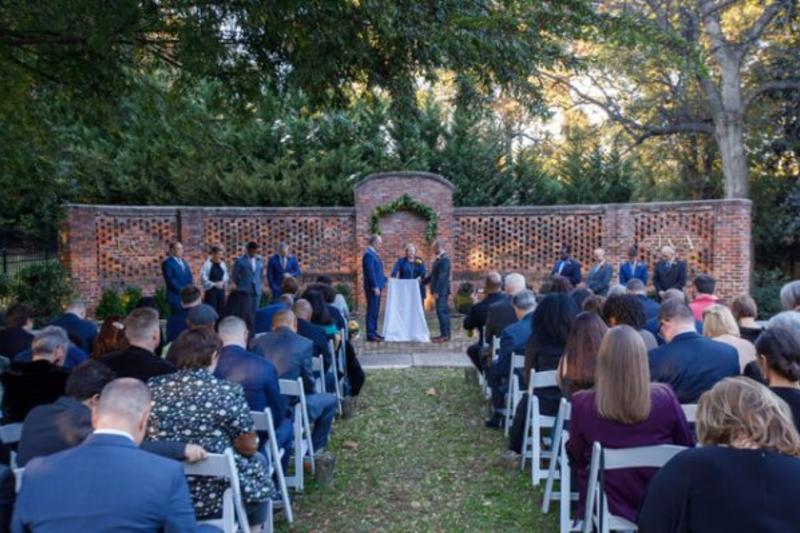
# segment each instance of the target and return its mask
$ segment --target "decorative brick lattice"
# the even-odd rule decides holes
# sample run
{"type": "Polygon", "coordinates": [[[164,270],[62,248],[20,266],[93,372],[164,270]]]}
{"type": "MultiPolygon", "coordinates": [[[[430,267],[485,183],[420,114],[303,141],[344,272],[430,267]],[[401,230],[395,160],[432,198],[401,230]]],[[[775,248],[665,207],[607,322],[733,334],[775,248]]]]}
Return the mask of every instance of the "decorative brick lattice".
{"type": "Polygon", "coordinates": [[[461,270],[484,272],[494,269],[504,273],[518,271],[543,276],[550,273],[550,268],[557,258],[562,244],[568,243],[572,245],[573,256],[584,264],[590,261],[594,249],[602,244],[603,215],[591,213],[529,215],[525,214],[498,215],[496,210],[489,216],[473,214],[473,207],[464,216],[457,211],[458,236],[457,247],[458,266],[461,270]]]}
{"type": "Polygon", "coordinates": [[[649,212],[644,211],[633,214],[635,229],[635,240],[639,245],[640,253],[648,264],[655,264],[660,258],[660,251],[663,246],[669,245],[675,249],[679,257],[687,261],[690,274],[709,272],[713,271],[713,247],[715,220],[714,212],[709,208],[703,210],[687,211],[677,210],[649,212]]]}
{"type": "Polygon", "coordinates": [[[245,245],[252,240],[259,243],[265,256],[273,254],[278,243],[286,242],[290,245],[292,254],[297,256],[304,270],[319,273],[350,273],[353,269],[353,252],[351,243],[355,241],[353,216],[323,216],[317,214],[307,216],[287,215],[279,218],[252,216],[215,216],[206,218],[204,239],[206,247],[215,244],[223,244],[230,259],[243,253],[245,245]]]}
{"type": "Polygon", "coordinates": [[[103,286],[129,284],[127,285],[150,286],[154,273],[160,273],[160,264],[171,241],[175,240],[177,232],[175,217],[159,215],[143,216],[114,216],[102,214],[96,217],[96,238],[98,279],[103,286]]]}

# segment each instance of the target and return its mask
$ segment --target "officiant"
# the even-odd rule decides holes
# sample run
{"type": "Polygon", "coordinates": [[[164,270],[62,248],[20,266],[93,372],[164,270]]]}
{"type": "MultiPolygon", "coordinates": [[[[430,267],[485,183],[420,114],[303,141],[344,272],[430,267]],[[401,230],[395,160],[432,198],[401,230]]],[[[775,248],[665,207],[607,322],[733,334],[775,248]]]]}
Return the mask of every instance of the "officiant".
{"type": "Polygon", "coordinates": [[[391,272],[391,277],[402,279],[416,279],[420,281],[420,287],[421,299],[424,304],[425,296],[425,288],[422,281],[426,274],[426,269],[423,260],[416,255],[416,248],[414,244],[408,243],[405,247],[405,255],[397,260],[391,272]]]}

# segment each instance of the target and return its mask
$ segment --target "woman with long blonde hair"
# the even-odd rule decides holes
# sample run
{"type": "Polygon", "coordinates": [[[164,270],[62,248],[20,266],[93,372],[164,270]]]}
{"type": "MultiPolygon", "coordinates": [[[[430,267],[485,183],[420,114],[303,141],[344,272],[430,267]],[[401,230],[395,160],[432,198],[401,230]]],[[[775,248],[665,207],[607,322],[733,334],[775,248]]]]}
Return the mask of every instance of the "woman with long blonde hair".
{"type": "Polygon", "coordinates": [[[639,516],[639,527],[644,533],[665,532],[780,532],[797,531],[800,524],[800,507],[795,500],[800,484],[800,441],[787,404],[763,385],[744,377],[732,377],[720,381],[700,398],[697,414],[697,431],[700,447],[681,452],[662,468],[651,482],[639,516]]]}
{"type": "MultiPolygon", "coordinates": [[[[642,338],[636,330],[626,324],[609,329],[604,337],[599,349],[593,389],[572,394],[572,413],[568,450],[576,466],[579,494],[578,517],[583,515],[587,477],[594,442],[599,442],[603,447],[613,449],[665,444],[692,445],[692,437],[683,411],[672,389],[666,385],[651,383],[647,353],[642,338]]],[[[626,469],[606,472],[605,477],[605,489],[610,512],[633,521],[649,480],[653,474],[652,469],[626,469]]]]}

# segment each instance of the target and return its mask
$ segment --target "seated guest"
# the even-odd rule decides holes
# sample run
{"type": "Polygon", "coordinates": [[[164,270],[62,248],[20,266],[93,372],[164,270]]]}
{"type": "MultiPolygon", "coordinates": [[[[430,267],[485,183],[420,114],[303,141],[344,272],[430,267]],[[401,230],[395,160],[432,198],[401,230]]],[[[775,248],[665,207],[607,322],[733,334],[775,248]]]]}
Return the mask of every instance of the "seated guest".
{"type": "Polygon", "coordinates": [[[189,311],[202,303],[202,291],[196,285],[186,285],[180,292],[180,310],[168,318],[166,326],[166,331],[167,343],[173,342],[188,326],[186,320],[189,311]]]}
{"type": "Polygon", "coordinates": [[[226,288],[228,284],[229,278],[228,270],[223,258],[223,251],[221,246],[211,246],[209,256],[201,268],[201,282],[204,293],[203,302],[213,308],[218,315],[222,315],[225,305],[226,288]]]}
{"type": "Polygon", "coordinates": [[[715,289],[716,281],[712,276],[705,274],[701,274],[696,277],[693,282],[694,288],[694,299],[689,305],[694,315],[697,320],[703,320],[703,312],[718,303],[718,298],[713,294],[715,289]]]}
{"type": "MultiPolygon", "coordinates": [[[[645,347],[640,335],[631,327],[623,325],[611,328],[602,341],[598,355],[594,386],[593,390],[579,391],[572,395],[572,412],[567,449],[576,469],[579,499],[577,516],[583,516],[585,503],[588,473],[594,443],[598,442],[605,448],[613,449],[668,444],[692,446],[692,437],[683,410],[670,387],[660,384],[651,384],[645,347]]],[[[650,467],[609,471],[605,473],[605,491],[610,512],[634,522],[648,483],[654,472],[650,467]]]]}
{"type": "MultiPolygon", "coordinates": [[[[250,409],[241,385],[217,378],[213,374],[218,363],[221,342],[215,333],[206,329],[187,330],[171,345],[170,354],[177,363],[177,371],[171,374],[153,377],[148,383],[152,396],[152,413],[147,429],[147,438],[154,441],[177,440],[188,435],[210,453],[221,453],[228,448],[233,448],[243,501],[247,510],[251,530],[266,520],[269,499],[273,492],[272,482],[267,473],[263,456],[257,454],[258,442],[250,409]]],[[[219,516],[222,510],[222,497],[227,484],[224,480],[212,478],[191,478],[189,484],[196,514],[200,520],[219,516]]]]}
{"type": "Polygon", "coordinates": [[[658,318],[661,325],[661,332],[668,343],[649,351],[650,371],[653,381],[670,384],[681,403],[696,403],[701,394],[712,387],[715,383],[726,377],[739,375],[740,371],[738,355],[736,349],[729,345],[703,337],[695,331],[695,321],[693,313],[683,302],[673,298],[663,303],[660,308],[658,318]]]}
{"type": "Polygon", "coordinates": [[[800,280],[796,280],[786,284],[781,288],[780,295],[780,299],[784,310],[789,311],[800,311],[800,280]]]}
{"type": "MultiPolygon", "coordinates": [[[[331,305],[338,309],[344,320],[348,321],[350,317],[350,312],[349,307],[345,298],[342,294],[336,292],[333,301],[331,305]]],[[[333,288],[333,284],[331,278],[328,276],[323,275],[317,277],[316,282],[319,284],[333,288]]]]}
{"type": "MultiPolygon", "coordinates": [[[[159,321],[161,318],[161,306],[156,298],[152,296],[142,296],[137,302],[134,309],[145,308],[149,308],[155,311],[159,316],[159,321]]],[[[155,352],[158,356],[165,354],[165,349],[167,345],[165,329],[160,327],[160,342],[158,347],[155,352]]]]}
{"type": "Polygon", "coordinates": [[[14,531],[47,532],[104,531],[197,531],[197,525],[182,464],[137,449],[145,434],[151,407],[151,396],[146,386],[137,379],[117,379],[103,389],[92,417],[95,430],[81,445],[50,456],[37,458],[28,463],[15,509],[12,527],[14,531]]]}
{"type": "Polygon", "coordinates": [[[761,373],[772,391],[784,400],[790,407],[795,425],[800,431],[800,331],[778,326],[766,329],[759,337],[756,343],[756,350],[758,354],[758,363],[761,373]]]}
{"type": "Polygon", "coordinates": [[[505,292],[508,296],[508,298],[501,299],[489,306],[487,311],[484,335],[486,343],[486,351],[489,356],[494,337],[499,338],[503,330],[510,325],[517,321],[516,312],[511,301],[514,295],[526,288],[525,279],[521,274],[515,272],[508,274],[505,278],[505,292]]]}
{"type": "Polygon", "coordinates": [[[312,288],[320,292],[324,299],[327,305],[332,318],[338,330],[347,329],[348,325],[344,315],[339,310],[337,306],[333,305],[338,295],[334,289],[329,285],[317,283],[312,286],[312,288]]]}
{"type": "Polygon", "coordinates": [[[800,331],[800,312],[796,311],[783,311],[771,317],[767,324],[767,328],[780,327],[785,327],[796,331],[800,331]]]}
{"type": "Polygon", "coordinates": [[[322,326],[312,323],[313,311],[311,304],[306,299],[299,299],[294,302],[293,311],[297,319],[297,334],[312,341],[314,347],[312,356],[316,358],[321,355],[324,363],[324,376],[327,390],[333,391],[335,388],[335,378],[332,368],[334,355],[332,353],[328,335],[322,326]]]}
{"type": "Polygon", "coordinates": [[[602,314],[602,310],[605,303],[606,298],[602,296],[598,295],[591,295],[583,301],[580,310],[589,313],[593,313],[599,316],[602,314]]]}
{"type": "Polygon", "coordinates": [[[659,304],[647,296],[645,289],[645,285],[640,279],[631,279],[626,285],[627,292],[635,296],[643,306],[647,321],[657,317],[659,306],[659,304]]]}
{"type": "Polygon", "coordinates": [[[5,533],[11,531],[10,528],[16,495],[16,481],[14,472],[6,465],[0,463],[0,532],[5,533]]]}
{"type": "Polygon", "coordinates": [[[187,315],[186,321],[189,330],[204,328],[214,330],[219,317],[217,313],[213,307],[207,304],[201,304],[192,308],[187,315]]]}
{"type": "Polygon", "coordinates": [[[488,427],[500,427],[503,419],[500,411],[504,406],[504,398],[509,389],[508,379],[513,354],[524,355],[526,346],[533,330],[533,324],[532,315],[536,306],[536,299],[532,291],[526,289],[516,293],[512,299],[512,303],[518,320],[504,329],[501,334],[499,353],[498,359],[493,362],[487,373],[487,377],[492,392],[492,404],[495,410],[494,416],[485,422],[488,427]]]}
{"type": "Polygon", "coordinates": [[[552,274],[547,285],[548,289],[547,291],[541,291],[544,293],[571,293],[575,288],[569,278],[560,275],[552,274]]]}
{"type": "Polygon", "coordinates": [[[584,304],[586,300],[595,295],[591,289],[584,287],[580,287],[572,290],[570,294],[579,309],[582,309],[584,304]]]}
{"type": "Polygon", "coordinates": [[[484,369],[483,358],[481,354],[483,350],[484,342],[484,328],[488,312],[488,308],[495,303],[509,298],[506,294],[502,292],[502,279],[499,273],[495,271],[491,271],[487,275],[484,282],[484,298],[477,302],[477,292],[471,295],[473,304],[463,321],[463,328],[466,330],[478,330],[478,341],[467,348],[467,355],[479,371],[484,369]]]}
{"type": "Polygon", "coordinates": [[[783,403],[763,386],[743,377],[724,379],[701,397],[698,407],[696,428],[700,447],[682,451],[659,470],[651,481],[638,516],[639,530],[649,533],[728,532],[781,532],[796,531],[800,520],[800,508],[792,497],[796,492],[800,475],[800,440],[783,403]]]}
{"type": "MultiPolygon", "coordinates": [[[[95,406],[103,388],[115,378],[114,373],[103,364],[92,360],[84,363],[73,370],[66,382],[65,394],[53,403],[35,407],[25,418],[20,441],[18,446],[17,465],[23,467],[35,457],[50,455],[78,445],[84,441],[92,432],[92,410],[95,406]]],[[[202,459],[206,454],[200,447],[182,442],[160,442],[158,443],[143,443],[142,448],[150,452],[177,460],[187,460],[192,461],[202,459]]]]}
{"type": "Polygon", "coordinates": [[[601,343],[608,329],[605,322],[595,313],[582,312],[575,317],[574,323],[570,331],[565,348],[557,369],[557,381],[563,397],[569,398],[577,391],[590,389],[593,387],[597,356],[601,343]]]}
{"type": "Polygon", "coordinates": [[[69,373],[63,366],[69,344],[69,340],[64,329],[56,326],[48,326],[40,331],[35,337],[32,344],[32,358],[31,362],[21,361],[13,361],[7,372],[0,375],[4,391],[2,402],[3,422],[5,424],[23,421],[32,408],[37,406],[54,402],[63,394],[69,373]]]}
{"type": "Polygon", "coordinates": [[[624,324],[632,327],[640,334],[647,350],[653,349],[658,346],[655,336],[649,331],[644,328],[646,321],[646,316],[642,305],[636,296],[628,294],[608,296],[605,302],[602,311],[603,320],[611,327],[624,324]]]}
{"type": "Polygon", "coordinates": [[[258,309],[255,316],[255,326],[254,334],[257,335],[270,331],[273,315],[280,310],[291,309],[297,292],[300,290],[297,281],[293,278],[289,277],[284,279],[281,288],[281,295],[268,305],[258,309]]]}
{"type": "Polygon", "coordinates": [[[140,308],[135,310],[125,319],[125,335],[129,345],[127,349],[106,355],[102,360],[118,377],[131,377],[145,381],[155,376],[174,372],[175,368],[171,363],[155,355],[154,351],[159,345],[160,332],[158,315],[154,310],[147,308],[140,308]]]}
{"type": "MultiPolygon", "coordinates": [[[[645,328],[655,336],[659,345],[665,344],[665,340],[660,330],[660,323],[657,315],[646,322],[645,328]]],[[[682,290],[674,289],[669,289],[661,295],[661,306],[670,299],[674,299],[682,303],[686,304],[686,298],[682,290]]],[[[702,321],[695,319],[695,331],[701,335],[703,332],[703,325],[702,321]]]]}
{"type": "Polygon", "coordinates": [[[590,270],[586,282],[589,289],[595,294],[606,296],[609,289],[611,279],[613,275],[613,268],[609,262],[605,259],[605,252],[603,248],[598,248],[594,250],[595,263],[590,270]]]}
{"type": "Polygon", "coordinates": [[[619,268],[619,283],[626,286],[631,280],[636,279],[640,281],[643,287],[647,284],[648,278],[648,269],[647,264],[638,258],[639,254],[638,246],[634,245],[629,248],[628,253],[629,260],[621,264],[619,268]]]}
{"type": "Polygon", "coordinates": [[[610,287],[607,293],[607,297],[627,294],[627,288],[620,284],[615,284],[610,287]]]}
{"type": "Polygon", "coordinates": [[[730,310],[724,305],[718,304],[707,308],[704,312],[704,320],[703,335],[716,341],[727,344],[735,348],[738,354],[740,369],[743,372],[746,365],[756,360],[756,350],[752,343],[739,337],[739,328],[730,310]]]}
{"type": "Polygon", "coordinates": [[[288,409],[285,399],[280,393],[278,377],[275,367],[269,360],[246,349],[248,334],[245,322],[237,317],[226,317],[218,323],[218,332],[222,345],[218,363],[214,373],[215,377],[237,383],[242,386],[248,405],[252,411],[262,411],[269,406],[273,418],[279,447],[286,448],[292,439],[292,421],[288,416],[288,409]]]}
{"type": "Polygon", "coordinates": [[[731,307],[731,311],[738,325],[741,338],[754,343],[762,331],[762,326],[755,322],[758,315],[756,302],[748,295],[742,295],[733,300],[731,307]]]}
{"type": "MultiPolygon", "coordinates": [[[[66,356],[61,366],[68,370],[80,365],[88,359],[89,355],[84,351],[70,342],[68,346],[66,356]]],[[[19,362],[30,362],[32,359],[32,350],[29,349],[19,353],[14,357],[14,361],[19,362]]]]}
{"type": "Polygon", "coordinates": [[[255,325],[255,305],[252,300],[256,296],[243,290],[235,290],[229,294],[225,307],[223,317],[234,316],[241,318],[247,326],[249,331],[254,331],[255,325]]]}
{"type": "Polygon", "coordinates": [[[273,317],[272,331],[253,339],[251,350],[265,357],[273,363],[280,379],[296,380],[301,377],[306,397],[308,416],[313,425],[312,440],[315,452],[326,448],[337,405],[337,397],[333,394],[316,393],[313,377],[312,357],[313,351],[313,342],[297,334],[297,322],[294,313],[288,309],[277,312],[273,317]]]}
{"type": "Polygon", "coordinates": [[[116,352],[128,348],[128,342],[125,336],[124,316],[112,316],[104,320],[94,344],[94,348],[91,355],[92,359],[99,359],[110,353],[116,352]]]}
{"type": "Polygon", "coordinates": [[[555,264],[550,274],[561,276],[566,278],[569,280],[573,287],[578,285],[581,281],[581,264],[571,257],[571,246],[568,244],[563,244],[561,250],[560,258],[555,264]]]}
{"type": "Polygon", "coordinates": [[[329,339],[334,339],[338,342],[339,329],[336,324],[331,314],[330,309],[321,292],[317,290],[308,290],[304,292],[303,297],[310,305],[312,309],[312,315],[310,322],[322,328],[329,339]]]}
{"type": "Polygon", "coordinates": [[[64,313],[51,321],[49,325],[62,327],[67,333],[69,337],[74,344],[85,352],[89,353],[92,351],[95,339],[98,334],[98,328],[94,322],[86,319],[87,308],[85,302],[81,300],[73,300],[68,306],[64,313]]]}
{"type": "Polygon", "coordinates": [[[13,361],[17,354],[30,349],[34,336],[31,332],[33,328],[33,313],[30,307],[24,304],[16,303],[10,306],[7,311],[5,317],[5,328],[0,331],[0,355],[1,355],[13,361]]]}

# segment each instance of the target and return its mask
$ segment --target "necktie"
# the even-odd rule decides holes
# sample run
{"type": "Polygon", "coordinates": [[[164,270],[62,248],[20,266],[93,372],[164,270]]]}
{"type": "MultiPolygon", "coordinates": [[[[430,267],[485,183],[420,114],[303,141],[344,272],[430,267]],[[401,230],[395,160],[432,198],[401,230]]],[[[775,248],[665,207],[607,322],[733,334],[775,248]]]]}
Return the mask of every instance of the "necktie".
{"type": "Polygon", "coordinates": [[[287,258],[282,256],[281,261],[282,268],[285,272],[287,268],[287,258]]]}
{"type": "Polygon", "coordinates": [[[565,262],[563,261],[562,260],[559,264],[558,271],[556,272],[560,275],[564,267],[565,262]]]}

